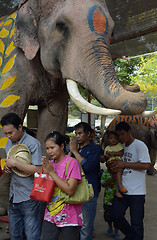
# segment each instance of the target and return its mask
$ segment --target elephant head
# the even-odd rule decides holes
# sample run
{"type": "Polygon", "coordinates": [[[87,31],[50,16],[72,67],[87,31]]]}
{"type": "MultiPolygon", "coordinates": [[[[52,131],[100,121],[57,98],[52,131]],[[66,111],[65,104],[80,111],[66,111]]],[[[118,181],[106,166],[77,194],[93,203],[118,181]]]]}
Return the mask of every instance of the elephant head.
{"type": "MultiPolygon", "coordinates": [[[[105,115],[116,115],[121,113],[135,114],[143,112],[146,105],[146,100],[145,95],[141,92],[137,86],[126,87],[122,87],[119,83],[115,73],[110,52],[110,40],[114,23],[108,11],[104,0],[78,0],[74,1],[68,0],[22,0],[18,10],[14,13],[0,20],[0,55],[0,78],[1,82],[0,91],[0,117],[10,111],[17,113],[23,120],[29,105],[38,105],[38,129],[37,138],[44,144],[44,138],[52,129],[57,130],[63,133],[65,131],[67,119],[68,93],[77,105],[88,112],[105,115]],[[76,86],[76,82],[88,90],[105,108],[98,108],[90,104],[81,97],[76,86]]],[[[4,146],[7,140],[5,140],[0,146],[4,146]]],[[[4,134],[0,128],[0,135],[4,134]]]]}
{"type": "Polygon", "coordinates": [[[88,111],[96,111],[98,114],[103,113],[103,109],[89,110],[86,104],[82,103],[78,96],[79,95],[76,89],[75,83],[79,83],[83,87],[89,90],[104,107],[118,110],[120,111],[108,111],[106,110],[104,114],[119,114],[121,112],[125,114],[137,114],[142,112],[146,105],[146,99],[143,93],[139,91],[133,91],[128,88],[126,89],[120,85],[116,76],[110,53],[110,42],[112,31],[114,24],[108,11],[105,1],[100,0],[94,1],[79,0],[75,1],[67,0],[31,0],[27,0],[21,7],[18,12],[16,27],[16,38],[15,40],[16,46],[22,49],[27,59],[31,60],[35,58],[36,54],[40,51],[41,64],[48,74],[53,78],[53,82],[57,81],[62,78],[62,84],[65,84],[66,79],[71,79],[67,81],[67,88],[70,95],[76,104],[88,111]]]}

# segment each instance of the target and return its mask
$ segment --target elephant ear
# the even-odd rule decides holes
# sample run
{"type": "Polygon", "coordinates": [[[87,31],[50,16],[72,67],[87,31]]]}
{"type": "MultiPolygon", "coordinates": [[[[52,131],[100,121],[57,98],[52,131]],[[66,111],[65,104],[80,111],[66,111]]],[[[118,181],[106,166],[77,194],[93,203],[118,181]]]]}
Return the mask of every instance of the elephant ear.
{"type": "Polygon", "coordinates": [[[36,12],[38,8],[37,4],[33,3],[36,1],[32,1],[30,4],[28,0],[27,2],[26,2],[22,5],[18,11],[17,16],[14,39],[15,45],[23,50],[25,55],[27,59],[31,60],[35,57],[37,52],[39,48],[39,44],[37,30],[37,22],[36,15],[34,11],[35,8],[36,12]]]}

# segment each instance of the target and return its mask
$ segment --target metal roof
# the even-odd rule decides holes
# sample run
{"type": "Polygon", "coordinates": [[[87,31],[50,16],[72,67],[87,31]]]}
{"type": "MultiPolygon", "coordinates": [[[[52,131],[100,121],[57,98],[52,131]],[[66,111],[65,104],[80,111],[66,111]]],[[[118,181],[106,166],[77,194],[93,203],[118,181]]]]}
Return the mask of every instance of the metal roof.
{"type": "MultiPolygon", "coordinates": [[[[118,55],[123,56],[132,56],[152,52],[157,51],[157,0],[106,0],[107,6],[112,17],[115,23],[113,35],[111,41],[111,52],[118,55]]],[[[0,12],[0,16],[5,14],[13,8],[20,2],[24,2],[24,0],[0,0],[0,6],[1,4],[0,12]]]]}
{"type": "Polygon", "coordinates": [[[155,0],[106,0],[107,6],[112,17],[115,23],[113,35],[111,41],[111,51],[112,53],[124,56],[130,56],[157,51],[157,1],[155,0]]]}

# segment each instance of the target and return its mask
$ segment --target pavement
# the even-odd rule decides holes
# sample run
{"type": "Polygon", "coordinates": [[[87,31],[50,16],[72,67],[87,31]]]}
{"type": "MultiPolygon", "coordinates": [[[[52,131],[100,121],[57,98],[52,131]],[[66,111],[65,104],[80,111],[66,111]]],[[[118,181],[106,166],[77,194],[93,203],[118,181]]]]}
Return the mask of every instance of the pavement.
{"type": "MultiPolygon", "coordinates": [[[[157,175],[151,176],[146,175],[146,179],[147,191],[145,207],[144,230],[144,240],[157,240],[157,175]]],[[[102,202],[103,196],[103,190],[102,188],[100,195],[99,194],[97,213],[95,221],[95,240],[111,240],[115,238],[109,237],[108,237],[106,233],[108,228],[106,222],[104,222],[103,215],[103,206],[102,202]]],[[[129,211],[127,211],[126,216],[126,217],[129,221],[129,211]]],[[[119,232],[122,238],[125,236],[120,232],[119,232]]]]}
{"type": "MultiPolygon", "coordinates": [[[[157,174],[153,176],[148,176],[146,177],[147,191],[145,207],[144,230],[145,228],[144,240],[157,240],[157,174]]],[[[98,199],[98,204],[97,213],[95,221],[95,225],[94,229],[95,233],[95,238],[92,240],[111,240],[115,238],[111,237],[108,237],[106,233],[107,231],[107,224],[108,223],[104,222],[103,215],[103,187],[102,189],[98,199]]],[[[8,223],[4,223],[0,222],[0,240],[5,240],[9,238],[9,234],[5,233],[5,229],[8,223]]],[[[127,219],[129,219],[129,212],[126,213],[127,219]]],[[[121,237],[124,237],[122,233],[120,232],[121,237]]]]}

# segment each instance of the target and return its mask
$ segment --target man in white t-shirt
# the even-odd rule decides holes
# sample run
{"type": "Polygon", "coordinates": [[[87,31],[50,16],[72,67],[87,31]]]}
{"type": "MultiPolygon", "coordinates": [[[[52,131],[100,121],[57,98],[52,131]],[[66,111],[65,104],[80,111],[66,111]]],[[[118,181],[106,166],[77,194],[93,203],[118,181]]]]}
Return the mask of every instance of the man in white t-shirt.
{"type": "Polygon", "coordinates": [[[125,236],[124,240],[143,240],[144,234],[143,222],[144,214],[144,208],[146,189],[146,181],[145,170],[148,170],[150,167],[150,158],[147,146],[141,141],[133,138],[131,132],[131,128],[129,124],[125,122],[120,122],[116,127],[116,131],[119,137],[120,142],[124,143],[124,154],[122,158],[123,161],[115,161],[111,167],[114,172],[118,167],[123,169],[122,179],[122,183],[124,187],[129,191],[124,194],[122,193],[123,198],[114,197],[112,211],[112,215],[115,227],[119,229],[125,236]],[[128,207],[130,208],[130,212],[131,224],[127,221],[125,217],[125,213],[128,207]]]}

